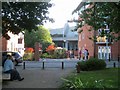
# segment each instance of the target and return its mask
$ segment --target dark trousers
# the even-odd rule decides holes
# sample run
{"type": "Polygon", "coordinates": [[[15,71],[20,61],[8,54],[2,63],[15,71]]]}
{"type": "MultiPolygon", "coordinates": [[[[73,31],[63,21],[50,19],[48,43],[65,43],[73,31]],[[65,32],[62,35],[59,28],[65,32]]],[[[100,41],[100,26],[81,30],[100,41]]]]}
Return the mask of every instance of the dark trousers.
{"type": "Polygon", "coordinates": [[[19,73],[16,69],[12,69],[3,73],[10,73],[11,77],[11,80],[20,80],[21,78],[19,73]]]}

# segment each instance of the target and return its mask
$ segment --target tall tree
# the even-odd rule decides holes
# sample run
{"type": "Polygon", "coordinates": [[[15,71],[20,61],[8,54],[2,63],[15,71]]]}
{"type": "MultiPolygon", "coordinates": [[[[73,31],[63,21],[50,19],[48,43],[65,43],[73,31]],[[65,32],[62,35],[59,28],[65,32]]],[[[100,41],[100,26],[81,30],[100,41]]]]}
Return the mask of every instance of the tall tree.
{"type": "MultiPolygon", "coordinates": [[[[120,23],[120,2],[94,2],[90,3],[86,3],[84,4],[87,5],[89,4],[89,7],[83,11],[82,10],[82,14],[80,16],[85,22],[86,23],[94,28],[93,30],[97,30],[101,28],[103,29],[107,28],[106,27],[107,24],[110,30],[110,33],[106,34],[104,31],[101,35],[103,35],[101,36],[108,35],[108,37],[110,37],[116,40],[119,40],[120,38],[120,36],[116,37],[115,37],[114,33],[119,33],[120,31],[120,25],[119,27],[120,23]]],[[[78,27],[81,26],[82,23],[79,22],[78,27]]]]}
{"type": "Polygon", "coordinates": [[[38,29],[39,30],[34,31],[36,30],[30,31],[32,32],[26,31],[25,32],[25,46],[28,47],[33,47],[34,48],[35,41],[36,42],[40,42],[42,45],[42,49],[45,50],[48,46],[49,45],[53,43],[52,40],[52,38],[48,29],[44,28],[43,26],[39,26],[38,29]]]}
{"type": "Polygon", "coordinates": [[[4,36],[7,40],[8,39],[11,37],[7,34],[9,30],[11,32],[14,34],[17,34],[23,30],[25,30],[25,29],[29,31],[33,30],[31,29],[37,30],[38,26],[37,28],[37,25],[43,25],[43,24],[46,20],[53,21],[53,20],[51,17],[50,19],[48,15],[49,11],[48,13],[48,7],[49,9],[52,5],[51,3],[45,2],[2,2],[2,32],[3,38],[4,36]]]}

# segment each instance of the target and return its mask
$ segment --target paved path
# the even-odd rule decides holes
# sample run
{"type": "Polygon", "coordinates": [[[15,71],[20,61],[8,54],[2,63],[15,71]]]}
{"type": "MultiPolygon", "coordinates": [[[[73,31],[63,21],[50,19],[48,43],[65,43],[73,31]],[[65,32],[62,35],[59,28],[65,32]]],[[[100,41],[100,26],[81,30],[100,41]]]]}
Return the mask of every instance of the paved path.
{"type": "MultiPolygon", "coordinates": [[[[21,65],[22,66],[17,66],[17,68],[20,73],[20,74],[26,79],[20,82],[21,81],[9,81],[5,84],[3,84],[3,88],[56,88],[60,86],[62,82],[61,78],[63,78],[67,76],[76,69],[75,68],[76,63],[80,60],[68,60],[69,64],[68,66],[67,63],[68,65],[67,61],[63,60],[61,60],[59,61],[61,63],[61,61],[67,62],[66,63],[65,67],[66,66],[62,71],[61,64],[58,64],[56,62],[59,62],[58,61],[59,60],[47,60],[46,62],[45,60],[45,64],[48,66],[49,65],[51,67],[53,66],[54,68],[44,67],[46,68],[43,71],[41,67],[42,67],[42,63],[38,61],[37,62],[35,61],[31,62],[27,62],[27,65],[31,67],[32,68],[26,67],[25,71],[24,69],[23,71],[23,66],[21,65]],[[48,64],[46,63],[50,63],[54,61],[55,63],[52,64],[48,64]],[[70,66],[72,66],[71,68],[67,68],[70,66]],[[55,65],[59,66],[57,67],[57,69],[55,65]]],[[[105,62],[107,63],[107,67],[113,67],[114,63],[116,63],[117,68],[119,64],[119,63],[115,61],[110,61],[112,62],[105,62]]]]}
{"type": "Polygon", "coordinates": [[[48,68],[44,70],[43,70],[39,68],[35,69],[37,68],[29,68],[31,69],[26,69],[24,70],[20,69],[18,70],[25,79],[22,81],[16,81],[18,80],[12,81],[8,81],[7,83],[3,84],[3,88],[56,88],[60,86],[62,82],[62,79],[60,78],[63,78],[70,74],[73,70],[74,72],[74,69],[72,69],[68,68],[63,70],[60,68],[50,68],[50,69],[48,68]]]}

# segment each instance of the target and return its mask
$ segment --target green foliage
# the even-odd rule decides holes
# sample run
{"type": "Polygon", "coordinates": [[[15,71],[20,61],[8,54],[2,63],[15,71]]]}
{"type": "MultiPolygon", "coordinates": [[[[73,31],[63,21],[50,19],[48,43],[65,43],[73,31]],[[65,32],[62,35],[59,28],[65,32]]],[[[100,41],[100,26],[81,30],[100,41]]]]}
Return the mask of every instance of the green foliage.
{"type": "MultiPolygon", "coordinates": [[[[110,33],[104,33],[101,35],[108,35],[109,38],[111,38],[116,41],[119,40],[120,40],[120,36],[116,36],[112,33],[114,32],[115,33],[119,33],[120,31],[120,26],[119,28],[120,22],[120,16],[119,18],[120,12],[120,2],[91,2],[89,3],[87,2],[83,5],[89,5],[87,4],[92,5],[81,12],[83,13],[80,14],[81,19],[82,17],[84,21],[84,22],[89,25],[93,27],[93,28],[90,29],[93,30],[97,30],[101,28],[102,29],[106,28],[106,25],[108,25],[110,30],[110,33]]],[[[76,27],[82,27],[83,25],[82,26],[82,21],[78,21],[78,26],[76,27]]]]}
{"type": "Polygon", "coordinates": [[[66,58],[67,57],[66,50],[67,49],[55,49],[53,56],[53,58],[59,59],[60,58],[66,58]]]}
{"type": "Polygon", "coordinates": [[[25,53],[23,57],[23,60],[33,60],[33,53],[25,53]]]}
{"type": "Polygon", "coordinates": [[[82,71],[86,71],[97,70],[105,69],[106,68],[106,64],[104,60],[96,59],[97,58],[92,58],[86,61],[78,62],[77,64],[80,68],[82,71]]]}
{"type": "Polygon", "coordinates": [[[48,29],[44,28],[43,26],[39,26],[38,29],[39,30],[34,31],[34,30],[30,32],[29,31],[25,31],[25,46],[28,47],[33,47],[34,48],[35,41],[36,42],[40,42],[42,44],[42,48],[43,52],[45,51],[48,46],[52,43],[54,43],[52,41],[52,37],[50,35],[50,31],[49,33],[48,29]],[[32,42],[31,43],[31,41],[32,41],[32,42]]]}
{"type": "Polygon", "coordinates": [[[61,87],[62,89],[63,90],[82,90],[86,89],[90,90],[88,89],[93,90],[94,88],[94,90],[98,89],[102,90],[106,90],[108,88],[114,89],[118,90],[119,86],[120,83],[118,78],[120,77],[118,77],[119,73],[119,68],[107,68],[103,70],[91,71],[84,71],[80,72],[80,74],[77,73],[77,74],[73,72],[72,74],[66,77],[66,79],[62,78],[63,82],[64,81],[61,87]]]}
{"type": "Polygon", "coordinates": [[[66,49],[56,49],[52,52],[50,53],[43,53],[41,56],[41,58],[50,58],[57,59],[66,58],[67,57],[66,53],[66,49]]]}
{"type": "Polygon", "coordinates": [[[94,58],[89,59],[87,62],[86,60],[86,65],[88,70],[99,70],[107,68],[106,67],[106,65],[105,60],[98,59],[94,58]]]}
{"type": "Polygon", "coordinates": [[[9,39],[10,38],[7,33],[9,31],[13,33],[13,34],[17,34],[26,29],[26,30],[31,31],[32,29],[36,30],[38,28],[37,25],[43,25],[44,22],[46,22],[46,20],[52,21],[53,23],[53,19],[52,19],[47,16],[48,12],[48,8],[49,8],[53,5],[47,2],[2,2],[2,35],[7,39],[9,39]]]}
{"type": "Polygon", "coordinates": [[[78,62],[76,66],[77,69],[77,66],[80,67],[80,70],[85,71],[87,70],[87,66],[85,61],[81,61],[83,62],[78,62]]]}
{"type": "Polygon", "coordinates": [[[73,81],[71,80],[66,79],[62,78],[62,80],[66,81],[65,82],[63,86],[63,88],[69,89],[73,89],[74,88],[75,89],[80,88],[84,88],[84,86],[82,82],[79,78],[75,78],[73,81]]]}
{"type": "MultiPolygon", "coordinates": [[[[97,80],[90,79],[86,82],[83,82],[79,77],[75,77],[75,78],[71,80],[67,79],[63,79],[63,78],[61,79],[65,81],[62,87],[62,88],[67,89],[72,89],[70,90],[79,89],[81,90],[83,88],[89,88],[89,90],[93,90],[93,88],[99,89],[100,88],[102,90],[104,90],[106,88],[113,88],[113,86],[106,83],[105,82],[103,79],[97,80]]],[[[110,81],[112,80],[108,81],[108,82],[112,82],[110,81]]]]}
{"type": "Polygon", "coordinates": [[[44,53],[39,57],[42,58],[52,58],[52,55],[49,55],[48,53],[44,53]]]}

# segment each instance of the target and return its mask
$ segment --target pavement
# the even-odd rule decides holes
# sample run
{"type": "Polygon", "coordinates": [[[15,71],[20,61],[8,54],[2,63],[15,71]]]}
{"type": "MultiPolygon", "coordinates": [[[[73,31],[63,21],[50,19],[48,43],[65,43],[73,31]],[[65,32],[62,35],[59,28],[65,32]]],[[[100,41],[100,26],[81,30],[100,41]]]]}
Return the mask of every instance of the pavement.
{"type": "Polygon", "coordinates": [[[17,70],[19,71],[21,76],[25,78],[23,81],[16,81],[18,80],[10,81],[5,81],[3,85],[2,84],[2,88],[57,88],[62,84],[63,80],[60,78],[64,78],[69,75],[71,75],[69,74],[75,70],[72,68],[60,69],[62,68],[47,68],[43,70],[44,69],[38,68],[30,68],[29,70],[29,68],[24,70],[22,69],[17,70]]]}
{"type": "MultiPolygon", "coordinates": [[[[3,88],[57,88],[62,84],[63,80],[60,78],[64,78],[69,75],[72,74],[72,73],[75,69],[74,65],[75,65],[77,61],[80,61],[78,60],[70,61],[68,62],[72,62],[72,63],[68,65],[66,64],[64,69],[61,68],[61,62],[60,60],[60,65],[59,63],[57,69],[56,66],[54,65],[57,65],[56,61],[54,61],[56,63],[50,64],[49,64],[46,63],[49,63],[53,62],[53,61],[48,61],[50,60],[46,61],[45,62],[45,66],[46,64],[48,65],[47,66],[49,65],[49,67],[46,67],[45,68],[43,71],[42,66],[42,62],[38,62],[40,61],[36,62],[36,61],[31,62],[27,61],[29,62],[26,62],[26,67],[27,68],[23,69],[23,65],[19,66],[16,67],[19,72],[21,76],[25,78],[23,81],[16,81],[18,80],[12,81],[7,81],[3,82],[2,87],[3,88]],[[69,68],[67,67],[71,66],[73,67],[69,68]],[[30,66],[32,67],[27,67],[27,65],[30,66]],[[51,66],[55,66],[56,67],[53,67],[51,66]]],[[[120,66],[119,65],[119,62],[115,61],[110,61],[112,62],[105,62],[107,63],[107,67],[114,67],[114,62],[116,67],[120,66]]],[[[66,60],[65,62],[67,62],[66,60]]]]}

